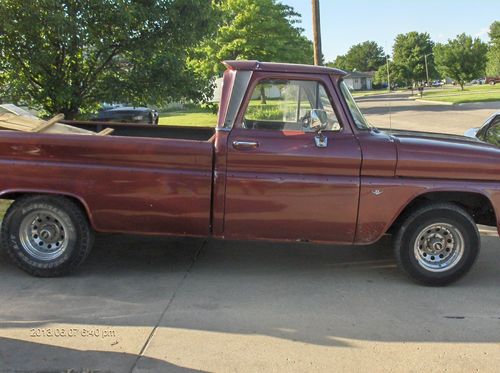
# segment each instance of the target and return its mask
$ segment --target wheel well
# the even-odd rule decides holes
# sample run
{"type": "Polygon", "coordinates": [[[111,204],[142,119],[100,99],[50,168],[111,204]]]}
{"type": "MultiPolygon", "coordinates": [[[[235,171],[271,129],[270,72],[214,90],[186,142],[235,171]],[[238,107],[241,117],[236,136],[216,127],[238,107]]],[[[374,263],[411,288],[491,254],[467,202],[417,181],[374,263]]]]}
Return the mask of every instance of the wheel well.
{"type": "Polygon", "coordinates": [[[0,200],[10,200],[14,201],[19,198],[27,196],[31,196],[42,195],[56,197],[65,198],[75,203],[81,210],[90,222],[90,217],[89,217],[87,208],[82,202],[82,201],[75,197],[66,195],[59,194],[43,193],[32,193],[16,192],[8,193],[0,196],[0,200]]]}
{"type": "Polygon", "coordinates": [[[419,207],[434,202],[447,202],[454,203],[465,209],[470,215],[477,225],[479,224],[496,227],[497,225],[495,211],[489,199],[485,196],[479,193],[469,192],[430,192],[417,197],[405,207],[398,217],[388,230],[388,234],[394,232],[402,223],[408,215],[410,213],[419,207]]]}

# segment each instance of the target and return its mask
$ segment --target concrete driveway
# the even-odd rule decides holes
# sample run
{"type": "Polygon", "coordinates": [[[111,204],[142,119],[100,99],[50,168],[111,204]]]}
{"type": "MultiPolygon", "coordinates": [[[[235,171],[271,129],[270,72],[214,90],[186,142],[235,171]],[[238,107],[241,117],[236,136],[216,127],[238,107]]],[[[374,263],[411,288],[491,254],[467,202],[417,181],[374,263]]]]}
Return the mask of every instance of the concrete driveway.
{"type": "MultiPolygon", "coordinates": [[[[172,371],[286,371],[294,372],[317,371],[486,371],[497,372],[500,364],[500,242],[494,231],[482,230],[483,251],[469,276],[446,288],[431,288],[415,285],[396,269],[388,238],[375,245],[363,247],[321,246],[306,244],[279,244],[187,239],[146,238],[112,235],[99,236],[94,251],[80,272],[72,276],[55,279],[35,279],[18,270],[4,257],[0,257],[0,372],[39,371],[113,371],[117,372],[172,371]]],[[[437,130],[460,133],[472,125],[479,125],[493,109],[440,106],[433,108],[395,95],[391,104],[393,126],[416,130],[435,130],[438,122],[446,126],[437,130]]],[[[386,98],[364,99],[362,105],[372,123],[385,128],[386,98]]]]}
{"type": "Polygon", "coordinates": [[[184,239],[143,238],[123,236],[100,236],[89,260],[79,273],[70,277],[55,279],[37,279],[20,272],[4,259],[0,263],[0,372],[91,370],[124,372],[131,371],[297,371],[380,371],[390,369],[396,371],[497,371],[500,364],[500,253],[498,237],[483,235],[483,250],[476,266],[466,278],[447,288],[428,288],[412,284],[396,269],[388,238],[376,245],[364,247],[322,246],[303,244],[276,244],[184,239]]]}

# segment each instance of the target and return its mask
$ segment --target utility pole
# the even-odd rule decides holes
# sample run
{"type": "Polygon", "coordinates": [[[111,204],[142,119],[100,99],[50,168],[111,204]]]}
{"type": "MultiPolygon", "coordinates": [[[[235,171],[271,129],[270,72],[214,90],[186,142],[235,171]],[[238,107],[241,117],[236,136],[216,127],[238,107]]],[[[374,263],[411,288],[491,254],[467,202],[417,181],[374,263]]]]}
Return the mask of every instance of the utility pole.
{"type": "Polygon", "coordinates": [[[314,49],[314,65],[322,65],[322,55],[321,38],[321,34],[320,9],[319,0],[312,0],[313,24],[314,49]]]}
{"type": "Polygon", "coordinates": [[[426,82],[428,86],[429,84],[429,74],[428,69],[427,56],[429,56],[433,54],[434,53],[428,53],[430,54],[425,54],[424,57],[425,62],[426,76],[426,82]]]}
{"type": "Polygon", "coordinates": [[[388,88],[389,93],[391,91],[390,78],[389,61],[388,55],[386,55],[387,74],[388,88]]]}

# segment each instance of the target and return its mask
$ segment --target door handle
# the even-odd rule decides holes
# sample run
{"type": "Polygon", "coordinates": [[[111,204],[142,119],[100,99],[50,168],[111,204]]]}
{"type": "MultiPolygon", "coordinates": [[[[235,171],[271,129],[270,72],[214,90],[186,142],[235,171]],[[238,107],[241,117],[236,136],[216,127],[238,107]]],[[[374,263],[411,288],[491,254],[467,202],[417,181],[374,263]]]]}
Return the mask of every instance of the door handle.
{"type": "Polygon", "coordinates": [[[238,149],[243,149],[241,150],[250,149],[254,149],[258,147],[259,145],[259,143],[255,141],[233,141],[232,146],[233,144],[233,148],[238,149]]]}

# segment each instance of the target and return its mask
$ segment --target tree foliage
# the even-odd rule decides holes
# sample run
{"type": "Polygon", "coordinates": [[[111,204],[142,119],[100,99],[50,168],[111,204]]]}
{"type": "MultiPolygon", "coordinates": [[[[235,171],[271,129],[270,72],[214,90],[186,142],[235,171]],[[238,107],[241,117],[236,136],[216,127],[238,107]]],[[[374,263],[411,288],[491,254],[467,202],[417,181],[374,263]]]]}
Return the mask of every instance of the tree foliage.
{"type": "Polygon", "coordinates": [[[393,47],[393,57],[394,63],[391,67],[394,71],[398,80],[408,85],[414,86],[418,83],[426,80],[425,56],[427,55],[427,62],[429,74],[429,78],[436,76],[436,71],[434,65],[434,59],[432,54],[434,45],[428,33],[411,32],[397,35],[393,47]]]}
{"type": "Polygon", "coordinates": [[[224,69],[220,61],[238,59],[258,60],[270,62],[313,63],[313,54],[312,43],[304,36],[302,28],[298,27],[300,16],[294,9],[275,0],[222,0],[214,5],[219,18],[219,25],[216,31],[204,39],[193,51],[190,65],[208,79],[220,74],[224,69]]]}
{"type": "Polygon", "coordinates": [[[465,83],[484,74],[486,62],[486,54],[488,49],[487,45],[478,38],[473,39],[472,37],[465,34],[460,34],[454,39],[450,40],[445,44],[438,44],[435,48],[435,58],[439,71],[444,75],[452,78],[463,88],[465,83]]]}
{"type": "Polygon", "coordinates": [[[122,0],[33,0],[29,1],[3,0],[0,9],[0,80],[2,95],[38,106],[50,114],[61,112],[71,119],[80,111],[92,109],[100,100],[136,103],[160,103],[185,96],[194,95],[201,87],[186,68],[186,48],[192,45],[210,29],[212,16],[211,2],[204,0],[158,0],[144,1],[122,0]]]}
{"type": "Polygon", "coordinates": [[[487,61],[486,74],[489,76],[500,76],[500,21],[495,21],[490,27],[489,35],[490,37],[490,48],[487,55],[487,61]]]}
{"type": "MultiPolygon", "coordinates": [[[[399,70],[399,66],[395,65],[393,61],[389,60],[389,77],[390,81],[391,89],[398,87],[401,87],[408,83],[406,81],[402,80],[401,76],[403,75],[399,70]]],[[[389,84],[388,79],[388,75],[387,64],[383,64],[385,65],[379,67],[374,77],[374,85],[380,85],[389,84]]]]}
{"type": "Polygon", "coordinates": [[[329,63],[328,65],[345,70],[354,71],[352,70],[363,71],[375,71],[379,69],[379,67],[385,64],[385,57],[383,48],[373,41],[365,41],[365,42],[357,44],[351,47],[345,55],[338,56],[333,63],[329,63]]]}

